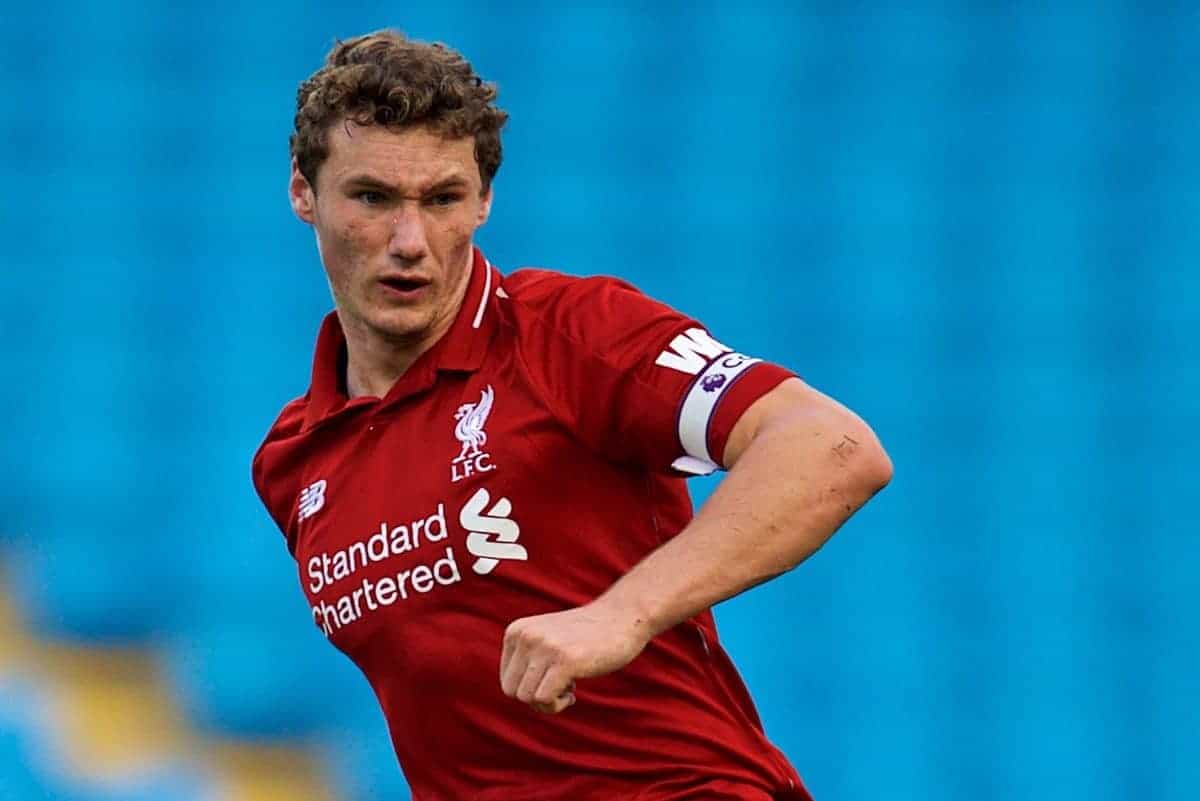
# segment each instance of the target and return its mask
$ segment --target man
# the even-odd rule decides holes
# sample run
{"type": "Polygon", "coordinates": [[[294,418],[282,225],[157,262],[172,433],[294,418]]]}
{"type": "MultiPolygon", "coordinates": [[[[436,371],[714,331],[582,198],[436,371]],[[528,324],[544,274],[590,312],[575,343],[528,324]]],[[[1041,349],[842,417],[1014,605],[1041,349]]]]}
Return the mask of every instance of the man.
{"type": "Polygon", "coordinates": [[[362,669],[383,706],[398,757],[418,801],[809,799],[794,769],[764,735],[752,701],[718,641],[710,606],[790,569],[810,555],[891,477],[891,462],[860,418],[779,367],[734,353],[695,322],[612,278],[580,279],[541,269],[500,274],[473,245],[473,233],[489,217],[505,113],[494,106],[496,93],[457,52],[384,31],[339,43],[299,90],[290,192],[293,211],[313,227],[336,307],[319,331],[310,390],[285,407],[253,461],[255,488],[287,539],[317,626],[362,669]],[[720,468],[730,472],[694,520],[683,477],[720,468]]]}

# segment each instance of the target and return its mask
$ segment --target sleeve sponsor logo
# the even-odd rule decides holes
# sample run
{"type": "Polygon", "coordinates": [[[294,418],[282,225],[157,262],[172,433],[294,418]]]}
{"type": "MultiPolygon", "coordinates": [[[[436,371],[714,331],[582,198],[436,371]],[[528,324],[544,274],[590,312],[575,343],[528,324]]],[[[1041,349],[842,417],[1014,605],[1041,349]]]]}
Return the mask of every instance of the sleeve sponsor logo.
{"type": "Polygon", "coordinates": [[[720,400],[742,373],[760,360],[738,353],[715,339],[703,328],[690,328],[672,339],[668,347],[657,356],[654,364],[692,376],[698,377],[691,384],[682,402],[678,418],[678,437],[684,453],[674,461],[672,466],[683,472],[701,475],[710,473],[720,468],[709,452],[707,443],[709,428],[720,400]]]}
{"type": "Polygon", "coordinates": [[[713,358],[733,350],[713,338],[702,328],[692,328],[673,338],[668,348],[661,352],[655,360],[657,365],[691,375],[698,375],[713,358]]]}

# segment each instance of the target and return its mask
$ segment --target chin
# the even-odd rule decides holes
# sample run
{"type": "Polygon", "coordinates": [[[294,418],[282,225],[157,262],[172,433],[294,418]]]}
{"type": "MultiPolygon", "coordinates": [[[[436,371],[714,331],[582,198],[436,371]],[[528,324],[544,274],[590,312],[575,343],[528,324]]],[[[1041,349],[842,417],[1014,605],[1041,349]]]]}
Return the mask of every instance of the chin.
{"type": "Polygon", "coordinates": [[[372,327],[383,336],[390,339],[407,340],[418,338],[430,328],[429,314],[423,310],[390,310],[372,316],[372,327]]]}

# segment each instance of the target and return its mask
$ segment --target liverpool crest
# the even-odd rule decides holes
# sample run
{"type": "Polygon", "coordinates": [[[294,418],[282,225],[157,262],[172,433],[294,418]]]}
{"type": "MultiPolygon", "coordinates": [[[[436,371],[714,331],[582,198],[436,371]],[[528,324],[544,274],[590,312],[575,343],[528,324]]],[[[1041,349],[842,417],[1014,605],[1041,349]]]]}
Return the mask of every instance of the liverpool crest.
{"type": "Polygon", "coordinates": [[[453,433],[461,446],[460,454],[452,460],[451,467],[452,482],[456,482],[471,475],[495,470],[495,465],[491,463],[489,454],[484,450],[488,437],[484,429],[494,403],[494,390],[490,384],[482,390],[479,401],[461,405],[455,413],[456,426],[453,433]]]}

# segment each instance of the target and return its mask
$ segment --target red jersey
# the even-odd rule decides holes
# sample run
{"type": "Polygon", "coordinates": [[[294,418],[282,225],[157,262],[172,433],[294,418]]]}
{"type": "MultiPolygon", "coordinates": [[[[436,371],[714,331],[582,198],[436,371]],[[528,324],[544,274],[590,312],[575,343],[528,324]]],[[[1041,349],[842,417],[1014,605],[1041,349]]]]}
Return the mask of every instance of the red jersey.
{"type": "Polygon", "coordinates": [[[409,368],[384,397],[347,398],[344,386],[345,342],[335,313],[327,316],[318,335],[310,391],[285,407],[253,460],[253,479],[262,500],[285,535],[317,627],[362,670],[380,701],[399,760],[416,801],[779,799],[810,800],[794,768],[766,738],[749,694],[719,642],[709,611],[658,635],[632,663],[611,675],[578,681],[576,704],[558,715],[545,715],[503,694],[498,676],[503,632],[517,618],[572,608],[590,602],[689,522],[693,512],[683,476],[717,469],[731,427],[751,403],[792,374],[783,368],[733,353],[692,320],[613,278],[578,278],[543,270],[521,270],[504,277],[476,251],[464,302],[450,331],[409,368]]]}

